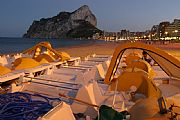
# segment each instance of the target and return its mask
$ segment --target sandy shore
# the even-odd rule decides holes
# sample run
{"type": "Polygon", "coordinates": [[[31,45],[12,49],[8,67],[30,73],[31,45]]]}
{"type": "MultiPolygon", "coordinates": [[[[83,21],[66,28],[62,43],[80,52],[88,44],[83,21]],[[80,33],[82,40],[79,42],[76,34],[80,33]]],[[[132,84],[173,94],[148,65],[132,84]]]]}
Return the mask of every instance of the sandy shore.
{"type": "MultiPolygon", "coordinates": [[[[77,56],[84,57],[91,54],[105,54],[112,55],[116,47],[120,45],[121,44],[123,43],[108,42],[106,43],[101,43],[88,45],[76,46],[60,48],[56,49],[59,51],[63,51],[66,52],[72,56],[77,56]]],[[[172,43],[174,44],[162,45],[152,45],[166,51],[167,52],[175,57],[180,60],[180,43],[172,43]]]]}
{"type": "Polygon", "coordinates": [[[119,45],[118,43],[108,42],[106,43],[97,43],[96,45],[96,43],[89,45],[74,46],[70,47],[59,48],[56,50],[61,51],[62,51],[66,52],[72,56],[79,56],[84,57],[88,55],[96,53],[97,54],[103,54],[112,55],[114,51],[115,48],[119,45]]]}

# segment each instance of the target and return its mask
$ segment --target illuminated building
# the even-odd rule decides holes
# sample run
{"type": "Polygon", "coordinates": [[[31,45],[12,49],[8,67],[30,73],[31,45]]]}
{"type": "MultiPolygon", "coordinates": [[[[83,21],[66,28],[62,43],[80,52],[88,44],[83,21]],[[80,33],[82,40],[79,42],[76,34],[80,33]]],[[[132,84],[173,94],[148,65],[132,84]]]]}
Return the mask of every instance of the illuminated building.
{"type": "Polygon", "coordinates": [[[173,21],[169,26],[165,28],[166,38],[173,39],[180,39],[180,19],[174,19],[174,23],[173,21]]]}
{"type": "Polygon", "coordinates": [[[165,33],[166,31],[165,32],[166,26],[167,28],[170,24],[170,22],[161,22],[158,27],[158,30],[157,35],[159,39],[161,39],[167,36],[166,35],[165,33]]]}

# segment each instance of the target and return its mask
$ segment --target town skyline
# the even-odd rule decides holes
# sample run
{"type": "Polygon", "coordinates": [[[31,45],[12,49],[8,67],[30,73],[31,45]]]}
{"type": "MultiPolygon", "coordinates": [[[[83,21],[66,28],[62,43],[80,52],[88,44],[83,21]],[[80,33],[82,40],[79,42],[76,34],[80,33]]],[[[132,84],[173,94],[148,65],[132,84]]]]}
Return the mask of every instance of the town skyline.
{"type": "Polygon", "coordinates": [[[78,8],[83,5],[88,5],[92,12],[96,16],[98,24],[98,28],[105,31],[111,31],[116,32],[125,29],[136,32],[139,31],[139,32],[149,30],[151,29],[153,25],[157,25],[161,22],[166,21],[173,22],[174,19],[180,19],[179,8],[180,1],[176,0],[172,1],[166,0],[157,0],[159,1],[152,0],[147,1],[141,0],[133,1],[129,0],[125,1],[120,0],[116,0],[112,2],[108,1],[98,0],[100,1],[92,1],[88,0],[84,1],[80,0],[74,1],[66,0],[56,0],[52,1],[44,0],[34,1],[36,0],[26,1],[21,0],[17,1],[10,1],[12,2],[6,1],[1,1],[0,8],[1,19],[0,26],[0,37],[21,37],[26,31],[29,25],[32,24],[33,20],[38,20],[41,18],[47,18],[58,14],[58,13],[63,11],[72,12],[78,8]]]}

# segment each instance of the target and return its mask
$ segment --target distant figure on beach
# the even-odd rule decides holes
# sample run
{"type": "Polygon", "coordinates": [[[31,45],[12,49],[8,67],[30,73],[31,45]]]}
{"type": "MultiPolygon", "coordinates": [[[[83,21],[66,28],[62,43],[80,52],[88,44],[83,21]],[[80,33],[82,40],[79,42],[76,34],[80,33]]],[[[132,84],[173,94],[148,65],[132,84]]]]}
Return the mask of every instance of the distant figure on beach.
{"type": "Polygon", "coordinates": [[[146,61],[150,64],[152,64],[152,61],[149,57],[148,59],[148,55],[146,51],[143,51],[142,54],[142,59],[146,61]]]}

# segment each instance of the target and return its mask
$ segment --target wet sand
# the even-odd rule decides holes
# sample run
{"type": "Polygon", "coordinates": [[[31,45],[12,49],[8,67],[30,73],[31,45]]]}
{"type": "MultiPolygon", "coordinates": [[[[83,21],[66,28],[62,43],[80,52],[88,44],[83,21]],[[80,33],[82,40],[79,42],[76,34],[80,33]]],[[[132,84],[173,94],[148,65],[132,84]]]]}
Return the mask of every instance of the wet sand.
{"type": "MultiPolygon", "coordinates": [[[[98,43],[98,44],[96,43],[88,45],[76,46],[60,48],[56,49],[59,51],[63,51],[66,52],[72,56],[77,56],[84,57],[91,54],[101,54],[112,55],[116,47],[120,45],[121,44],[123,43],[108,42],[106,43],[98,43]]],[[[170,43],[172,44],[164,45],[152,45],[166,51],[167,52],[178,59],[179,61],[180,59],[180,43],[170,43]]]]}

